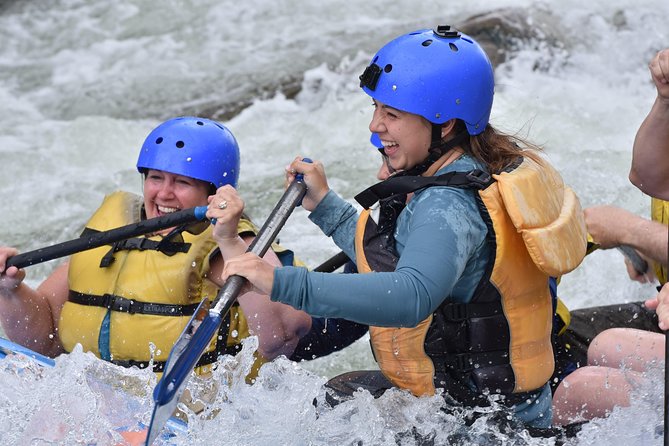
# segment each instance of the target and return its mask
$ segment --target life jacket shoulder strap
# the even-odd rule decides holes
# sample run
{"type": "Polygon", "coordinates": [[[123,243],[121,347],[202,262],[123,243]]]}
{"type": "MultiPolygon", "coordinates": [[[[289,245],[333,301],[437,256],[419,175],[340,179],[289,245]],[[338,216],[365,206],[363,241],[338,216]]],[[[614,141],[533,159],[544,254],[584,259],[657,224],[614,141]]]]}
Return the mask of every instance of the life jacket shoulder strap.
{"type": "Polygon", "coordinates": [[[474,318],[482,318],[495,316],[503,314],[503,309],[501,301],[496,301],[492,302],[483,302],[461,303],[444,302],[439,309],[445,321],[456,322],[467,320],[474,318]]]}
{"type": "Polygon", "coordinates": [[[437,176],[426,177],[418,176],[394,176],[382,182],[376,184],[359,193],[355,198],[357,202],[367,209],[377,202],[396,195],[407,194],[431,186],[444,186],[462,188],[485,189],[494,181],[490,174],[480,169],[474,169],[467,172],[455,171],[437,176]]]}
{"type": "MultiPolygon", "coordinates": [[[[110,249],[103,257],[100,262],[100,268],[109,267],[115,260],[114,255],[116,252],[126,250],[140,250],[138,251],[153,250],[158,251],[168,256],[172,256],[177,253],[187,253],[190,249],[192,244],[184,242],[182,237],[178,234],[166,237],[161,240],[153,240],[146,237],[135,237],[119,241],[112,244],[110,249]]],[[[87,227],[82,233],[81,237],[92,235],[101,232],[87,227]]]]}

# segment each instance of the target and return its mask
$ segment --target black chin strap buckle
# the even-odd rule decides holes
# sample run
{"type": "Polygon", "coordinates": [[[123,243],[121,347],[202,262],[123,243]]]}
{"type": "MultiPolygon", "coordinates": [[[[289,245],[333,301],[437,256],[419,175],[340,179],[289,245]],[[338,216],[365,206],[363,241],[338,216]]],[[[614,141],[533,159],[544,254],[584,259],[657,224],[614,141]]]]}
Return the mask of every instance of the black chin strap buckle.
{"type": "Polygon", "coordinates": [[[444,38],[458,38],[462,35],[458,30],[453,27],[449,25],[438,25],[435,31],[433,29],[433,33],[438,36],[444,38]]]}

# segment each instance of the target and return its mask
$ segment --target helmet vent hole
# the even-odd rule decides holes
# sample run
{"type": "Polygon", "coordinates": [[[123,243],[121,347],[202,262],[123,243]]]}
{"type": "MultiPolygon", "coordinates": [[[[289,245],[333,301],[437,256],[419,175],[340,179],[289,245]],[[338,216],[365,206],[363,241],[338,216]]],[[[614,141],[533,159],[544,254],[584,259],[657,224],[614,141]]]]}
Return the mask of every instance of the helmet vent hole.
{"type": "Polygon", "coordinates": [[[430,45],[433,41],[431,39],[427,39],[429,40],[426,40],[422,42],[422,46],[426,47],[430,45]]]}
{"type": "Polygon", "coordinates": [[[453,43],[449,43],[449,46],[450,48],[453,52],[457,52],[458,51],[458,47],[453,43]]]}
{"type": "Polygon", "coordinates": [[[393,67],[392,68],[392,64],[387,64],[386,66],[385,64],[384,71],[387,73],[391,72],[393,67]]]}
{"type": "Polygon", "coordinates": [[[205,124],[201,121],[197,121],[196,124],[200,126],[202,126],[205,124]]]}
{"type": "Polygon", "coordinates": [[[176,147],[179,148],[183,148],[185,144],[184,143],[183,141],[177,141],[176,143],[176,147]]]}
{"type": "Polygon", "coordinates": [[[160,137],[156,139],[155,143],[157,144],[161,144],[163,142],[163,138],[161,137],[160,137]]]}

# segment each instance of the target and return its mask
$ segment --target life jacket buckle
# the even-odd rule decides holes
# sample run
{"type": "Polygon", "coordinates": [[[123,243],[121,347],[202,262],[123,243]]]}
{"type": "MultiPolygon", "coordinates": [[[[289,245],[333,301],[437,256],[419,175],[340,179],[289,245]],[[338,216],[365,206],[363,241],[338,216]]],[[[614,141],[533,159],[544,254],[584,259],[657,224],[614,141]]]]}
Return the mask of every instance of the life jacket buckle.
{"type": "Polygon", "coordinates": [[[102,306],[108,309],[112,309],[115,303],[116,297],[115,295],[106,293],[107,294],[102,295],[102,306]]]}
{"type": "Polygon", "coordinates": [[[463,354],[456,354],[452,355],[452,361],[449,361],[452,368],[458,371],[468,371],[473,369],[473,362],[471,356],[465,353],[463,354]]]}
{"type": "Polygon", "coordinates": [[[145,238],[132,238],[127,240],[126,240],[124,248],[129,250],[134,249],[142,251],[149,248],[145,248],[145,245],[149,239],[145,238]]]}
{"type": "Polygon", "coordinates": [[[466,174],[466,178],[471,181],[474,186],[480,188],[478,189],[483,189],[487,187],[491,182],[491,175],[487,172],[480,169],[474,169],[466,174]]]}
{"type": "Polygon", "coordinates": [[[136,301],[134,299],[131,299],[127,300],[128,307],[127,312],[132,315],[133,313],[134,315],[136,311],[135,309],[135,305],[136,301]]]}

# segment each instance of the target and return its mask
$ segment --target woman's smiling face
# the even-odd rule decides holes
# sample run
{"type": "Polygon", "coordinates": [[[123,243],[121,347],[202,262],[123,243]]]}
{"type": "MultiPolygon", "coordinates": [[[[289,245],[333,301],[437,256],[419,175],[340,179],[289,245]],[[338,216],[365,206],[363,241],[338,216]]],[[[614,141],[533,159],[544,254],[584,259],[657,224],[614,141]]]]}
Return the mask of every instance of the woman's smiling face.
{"type": "Polygon", "coordinates": [[[431,141],[431,124],[421,116],[396,109],[375,100],[373,102],[375,110],[369,126],[370,131],[377,133],[383,144],[385,153],[388,158],[389,165],[395,170],[407,170],[422,162],[428,155],[428,151],[431,141]]]}
{"type": "MultiPolygon", "coordinates": [[[[207,205],[207,198],[209,194],[209,183],[189,177],[174,174],[158,170],[148,169],[144,183],[144,205],[147,218],[159,217],[180,210],[194,207],[207,205]]],[[[161,233],[166,233],[170,230],[166,230],[161,233]]]]}

